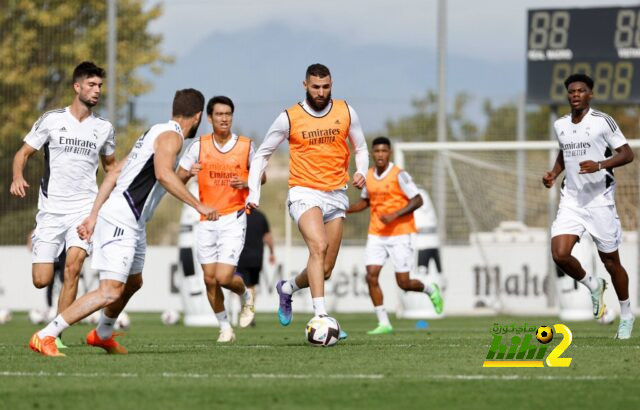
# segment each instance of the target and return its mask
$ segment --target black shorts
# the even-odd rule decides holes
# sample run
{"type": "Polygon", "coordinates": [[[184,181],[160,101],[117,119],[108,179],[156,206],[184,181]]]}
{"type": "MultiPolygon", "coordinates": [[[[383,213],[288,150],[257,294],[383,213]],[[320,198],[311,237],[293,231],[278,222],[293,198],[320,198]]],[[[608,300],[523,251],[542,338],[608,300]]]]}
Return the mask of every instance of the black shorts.
{"type": "Polygon", "coordinates": [[[244,281],[246,286],[253,286],[259,284],[259,275],[262,269],[262,266],[247,267],[243,266],[238,266],[235,271],[242,277],[244,281]]]}
{"type": "Polygon", "coordinates": [[[418,251],[418,266],[425,266],[428,270],[429,263],[432,258],[436,265],[437,272],[440,273],[442,272],[441,267],[440,257],[438,248],[431,248],[427,249],[422,249],[418,251]]]}

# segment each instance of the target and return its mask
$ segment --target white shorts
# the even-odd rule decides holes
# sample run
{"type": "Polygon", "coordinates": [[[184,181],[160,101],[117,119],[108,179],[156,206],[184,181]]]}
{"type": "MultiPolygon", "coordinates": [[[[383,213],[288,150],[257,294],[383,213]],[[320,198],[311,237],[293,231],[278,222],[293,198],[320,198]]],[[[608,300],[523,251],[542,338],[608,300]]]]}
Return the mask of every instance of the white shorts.
{"type": "Polygon", "coordinates": [[[620,247],[622,236],[622,231],[620,222],[615,205],[586,208],[569,207],[565,206],[559,208],[556,218],[552,224],[551,233],[552,237],[565,234],[574,235],[581,237],[585,231],[589,233],[593,239],[599,252],[610,253],[615,251],[620,247]]]}
{"type": "Polygon", "coordinates": [[[307,211],[312,208],[317,207],[322,211],[323,217],[323,222],[326,223],[334,219],[346,217],[346,210],[349,204],[345,189],[341,189],[332,191],[323,191],[305,187],[290,187],[287,201],[289,212],[294,221],[298,224],[300,217],[307,211]]]}
{"type": "Polygon", "coordinates": [[[198,224],[196,233],[197,241],[196,247],[198,260],[200,264],[204,264],[221,263],[236,266],[244,245],[246,228],[246,216],[244,209],[240,212],[235,212],[225,215],[214,221],[202,221],[198,224]]]}
{"type": "Polygon", "coordinates": [[[365,256],[366,266],[373,265],[383,266],[388,257],[392,260],[395,272],[410,272],[413,267],[415,258],[414,251],[412,244],[412,238],[410,234],[391,236],[379,236],[369,234],[367,238],[365,256]]]}
{"type": "Polygon", "coordinates": [[[39,211],[36,217],[36,226],[32,238],[32,263],[54,263],[64,248],[77,247],[84,249],[89,255],[91,252],[91,246],[87,241],[81,240],[77,233],[77,228],[83,221],[87,217],[89,213],[71,214],[57,214],[39,211]]]}
{"type": "Polygon", "coordinates": [[[91,267],[99,272],[100,280],[110,279],[126,283],[129,275],[141,273],[144,265],[146,250],[146,233],[144,229],[134,229],[124,225],[116,225],[99,216],[93,235],[94,254],[93,254],[91,267]]]}

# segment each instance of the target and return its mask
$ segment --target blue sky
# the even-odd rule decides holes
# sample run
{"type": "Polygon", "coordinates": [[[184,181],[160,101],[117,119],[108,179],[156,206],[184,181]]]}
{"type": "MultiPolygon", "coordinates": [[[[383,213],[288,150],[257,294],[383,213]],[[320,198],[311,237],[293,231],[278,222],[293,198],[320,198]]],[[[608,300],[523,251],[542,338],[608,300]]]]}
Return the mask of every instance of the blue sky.
{"type": "MultiPolygon", "coordinates": [[[[365,132],[382,131],[385,121],[411,112],[410,99],[423,95],[429,89],[436,90],[436,0],[356,0],[352,1],[326,0],[321,2],[304,0],[169,0],[162,2],[165,14],[151,25],[151,31],[163,34],[163,52],[175,56],[176,62],[161,75],[149,77],[156,86],[154,92],[139,98],[137,111],[151,122],[163,120],[173,91],[186,85],[202,89],[207,98],[214,94],[227,94],[236,101],[238,108],[235,122],[242,131],[262,135],[279,112],[304,96],[301,84],[306,64],[322,61],[331,67],[334,80],[334,97],[346,98],[359,112],[365,132]]],[[[448,56],[447,82],[448,96],[465,91],[474,97],[468,114],[481,121],[481,102],[487,98],[496,104],[516,98],[525,88],[525,63],[526,11],[531,8],[614,6],[639,3],[635,1],[568,1],[496,0],[477,1],[449,0],[448,5],[448,56]]]]}

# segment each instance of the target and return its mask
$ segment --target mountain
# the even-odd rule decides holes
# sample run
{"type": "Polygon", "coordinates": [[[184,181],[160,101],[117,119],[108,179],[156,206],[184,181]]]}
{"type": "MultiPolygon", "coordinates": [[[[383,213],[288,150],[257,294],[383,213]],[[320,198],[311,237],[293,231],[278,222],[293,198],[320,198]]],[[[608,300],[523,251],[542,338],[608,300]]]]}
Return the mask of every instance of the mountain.
{"type": "MultiPolygon", "coordinates": [[[[329,66],[334,81],[333,97],[347,100],[356,110],[366,133],[383,132],[385,120],[412,113],[411,100],[437,88],[437,73],[436,51],[428,48],[346,44],[337,37],[321,35],[311,30],[295,29],[281,25],[270,24],[264,26],[231,34],[213,33],[169,67],[159,76],[147,73],[154,86],[154,91],[139,98],[136,104],[136,114],[151,123],[166,120],[171,100],[176,89],[191,87],[201,90],[207,99],[217,94],[228,95],[235,103],[234,129],[255,136],[262,137],[279,112],[305,97],[302,85],[306,68],[309,64],[319,62],[329,66]]],[[[449,97],[463,91],[477,98],[468,115],[482,122],[480,103],[484,98],[506,99],[522,92],[524,85],[524,60],[518,63],[474,59],[451,54],[448,59],[447,80],[449,97]]],[[[200,130],[209,130],[208,124],[204,123],[200,130]]]]}

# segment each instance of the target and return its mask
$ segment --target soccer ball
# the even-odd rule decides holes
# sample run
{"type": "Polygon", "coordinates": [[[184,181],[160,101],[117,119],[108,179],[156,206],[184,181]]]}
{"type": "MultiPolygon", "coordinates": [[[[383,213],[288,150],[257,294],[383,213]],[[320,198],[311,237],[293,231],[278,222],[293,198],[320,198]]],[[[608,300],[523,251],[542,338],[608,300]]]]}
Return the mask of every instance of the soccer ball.
{"type": "Polygon", "coordinates": [[[600,319],[597,319],[598,323],[605,325],[607,325],[611,324],[615,321],[616,317],[616,313],[611,309],[609,307],[605,307],[605,311],[600,319]]]}
{"type": "Polygon", "coordinates": [[[97,325],[98,322],[100,317],[100,311],[95,311],[97,312],[94,312],[85,318],[81,320],[81,323],[85,323],[93,325],[97,325]]]}
{"type": "Polygon", "coordinates": [[[6,309],[0,309],[0,325],[8,322],[12,319],[12,315],[10,310],[6,309]]]}
{"type": "Polygon", "coordinates": [[[44,310],[34,308],[29,311],[28,314],[29,321],[33,324],[41,324],[45,322],[46,320],[47,314],[44,310]]]}
{"type": "Polygon", "coordinates": [[[553,332],[550,326],[541,326],[537,329],[536,336],[537,340],[542,344],[546,344],[550,342],[553,338],[553,332]]]}
{"type": "Polygon", "coordinates": [[[305,336],[308,342],[311,346],[322,347],[334,346],[339,340],[340,327],[336,319],[328,316],[314,316],[308,323],[305,329],[305,336]]]}
{"type": "Polygon", "coordinates": [[[168,325],[174,325],[178,323],[180,319],[180,314],[177,310],[169,309],[164,311],[161,315],[161,320],[163,324],[168,325]]]}
{"type": "Polygon", "coordinates": [[[131,324],[131,321],[128,314],[124,311],[119,314],[119,315],[115,323],[114,328],[117,330],[128,330],[131,324]]]}

